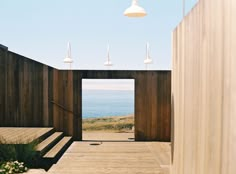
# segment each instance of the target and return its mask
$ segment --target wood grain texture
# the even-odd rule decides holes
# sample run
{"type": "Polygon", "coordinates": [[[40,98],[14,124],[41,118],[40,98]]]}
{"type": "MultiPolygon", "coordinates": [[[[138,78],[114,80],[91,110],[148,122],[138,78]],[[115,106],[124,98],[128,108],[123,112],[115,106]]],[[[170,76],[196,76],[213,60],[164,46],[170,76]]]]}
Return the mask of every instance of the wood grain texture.
{"type": "Polygon", "coordinates": [[[0,78],[1,82],[0,92],[1,100],[0,117],[1,119],[0,126],[24,126],[31,127],[46,126],[50,126],[49,121],[49,103],[48,98],[49,94],[48,90],[49,86],[49,77],[48,66],[42,64],[19,55],[9,51],[5,51],[1,49],[1,55],[0,59],[1,69],[0,67],[1,74],[0,78]]]}
{"type": "MultiPolygon", "coordinates": [[[[155,140],[162,141],[170,141],[170,133],[171,119],[170,115],[171,105],[171,71],[124,71],[114,70],[110,71],[102,70],[85,70],[81,71],[73,71],[74,74],[78,73],[80,78],[80,82],[83,79],[135,79],[135,140],[138,141],[148,140],[149,141],[155,140]]],[[[81,102],[82,98],[79,98],[80,102],[81,102]]],[[[81,96],[81,89],[79,94],[81,96]]],[[[81,117],[81,115],[78,116],[81,117]]]]}
{"type": "Polygon", "coordinates": [[[14,127],[0,127],[0,131],[1,143],[6,144],[26,144],[30,143],[34,141],[40,141],[43,137],[47,137],[49,135],[53,132],[54,132],[53,128],[32,128],[14,127]]]}
{"type": "Polygon", "coordinates": [[[0,49],[0,73],[1,82],[0,95],[0,126],[44,127],[53,126],[58,131],[62,131],[67,135],[72,135],[75,140],[82,140],[82,79],[135,79],[135,139],[138,141],[147,140],[170,141],[170,127],[171,123],[170,119],[171,99],[171,71],[132,71],[110,70],[58,70],[14,53],[0,49]]]}
{"type": "Polygon", "coordinates": [[[0,118],[0,126],[2,126],[4,124],[5,120],[5,116],[4,116],[6,112],[6,104],[5,100],[6,96],[5,98],[6,92],[6,64],[7,50],[3,49],[0,49],[0,81],[1,79],[0,86],[0,110],[2,114],[2,116],[0,118]]]}
{"type": "Polygon", "coordinates": [[[236,96],[235,60],[236,54],[236,31],[235,13],[236,5],[235,0],[228,0],[224,1],[218,0],[201,0],[183,20],[173,32],[172,65],[173,63],[172,76],[172,140],[173,144],[172,149],[172,174],[231,174],[236,173],[236,166],[233,164],[236,159],[235,141],[236,131],[234,124],[236,120],[235,100],[236,96]]]}
{"type": "Polygon", "coordinates": [[[156,142],[104,142],[103,141],[101,145],[93,146],[89,144],[94,142],[74,142],[67,150],[62,157],[57,163],[52,166],[48,172],[50,174],[72,173],[91,174],[118,174],[123,173],[136,174],[140,173],[145,174],[169,174],[170,158],[170,143],[156,142]]]}

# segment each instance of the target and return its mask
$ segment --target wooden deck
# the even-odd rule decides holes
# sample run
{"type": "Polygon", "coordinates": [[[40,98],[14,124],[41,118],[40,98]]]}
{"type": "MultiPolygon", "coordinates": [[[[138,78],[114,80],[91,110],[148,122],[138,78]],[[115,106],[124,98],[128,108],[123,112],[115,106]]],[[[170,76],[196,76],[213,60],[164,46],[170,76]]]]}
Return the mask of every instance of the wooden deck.
{"type": "Polygon", "coordinates": [[[0,127],[0,141],[1,139],[2,143],[13,144],[26,144],[33,141],[38,139],[45,135],[46,134],[53,130],[53,128],[25,128],[7,127],[0,127]]]}
{"type": "MultiPolygon", "coordinates": [[[[121,174],[125,173],[130,174],[169,174],[170,156],[170,143],[154,142],[139,142],[129,141],[128,138],[132,138],[132,134],[97,133],[93,134],[87,133],[84,138],[96,140],[94,141],[88,141],[75,142],[70,146],[57,163],[53,165],[47,173],[52,174],[90,174],[121,174]],[[101,141],[105,139],[112,141],[101,141]],[[116,140],[124,140],[122,141],[113,141],[116,140]]],[[[0,128],[0,137],[10,143],[27,143],[36,139],[43,137],[54,130],[51,128],[0,128]]],[[[31,171],[27,173],[32,173],[31,171]]]]}
{"type": "Polygon", "coordinates": [[[102,132],[88,132],[84,131],[82,136],[83,141],[133,141],[134,139],[134,133],[114,133],[104,132],[106,133],[102,132]]]}
{"type": "Polygon", "coordinates": [[[132,174],[169,174],[170,154],[170,143],[152,142],[74,142],[64,154],[57,164],[54,164],[48,172],[50,174],[96,174],[125,174],[123,173],[132,174]],[[97,143],[100,145],[89,145],[92,143],[97,143]]]}

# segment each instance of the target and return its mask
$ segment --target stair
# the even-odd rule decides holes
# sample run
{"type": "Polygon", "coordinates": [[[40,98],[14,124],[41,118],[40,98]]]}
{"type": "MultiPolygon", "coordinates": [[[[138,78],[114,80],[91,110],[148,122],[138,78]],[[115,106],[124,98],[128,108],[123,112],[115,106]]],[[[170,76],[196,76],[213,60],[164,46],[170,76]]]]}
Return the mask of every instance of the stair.
{"type": "Polygon", "coordinates": [[[65,151],[69,146],[72,138],[70,137],[63,137],[52,149],[43,156],[43,158],[51,159],[56,158],[57,160],[59,156],[60,157],[65,151]]]}
{"type": "Polygon", "coordinates": [[[52,148],[63,136],[63,132],[55,132],[43,141],[37,145],[36,150],[36,151],[40,153],[40,156],[42,156],[52,148]]]}
{"type": "Polygon", "coordinates": [[[50,131],[50,132],[46,134],[48,136],[44,136],[44,139],[40,141],[38,145],[36,147],[37,155],[38,153],[39,164],[41,168],[48,169],[54,164],[58,161],[63,154],[71,144],[72,142],[72,137],[68,136],[64,136],[63,132],[57,132],[53,129],[54,131],[50,131]]]}

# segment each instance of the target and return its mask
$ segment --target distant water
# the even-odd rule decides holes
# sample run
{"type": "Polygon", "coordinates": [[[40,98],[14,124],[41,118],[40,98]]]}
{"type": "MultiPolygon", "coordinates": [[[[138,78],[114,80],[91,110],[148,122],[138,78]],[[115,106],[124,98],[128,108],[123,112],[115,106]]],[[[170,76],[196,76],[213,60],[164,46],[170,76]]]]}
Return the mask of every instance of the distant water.
{"type": "Polygon", "coordinates": [[[108,116],[122,116],[132,114],[134,113],[134,91],[128,90],[119,90],[121,91],[115,90],[82,90],[82,114],[83,118],[92,118],[108,116]]]}

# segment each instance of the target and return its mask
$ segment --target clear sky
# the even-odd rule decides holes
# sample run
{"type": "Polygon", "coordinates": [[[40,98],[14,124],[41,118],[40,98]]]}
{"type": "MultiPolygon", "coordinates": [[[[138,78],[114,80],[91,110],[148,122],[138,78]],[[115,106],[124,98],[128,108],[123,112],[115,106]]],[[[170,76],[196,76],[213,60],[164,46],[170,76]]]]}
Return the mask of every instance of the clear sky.
{"type": "MultiPolygon", "coordinates": [[[[134,69],[141,70],[145,68],[143,62],[145,58],[145,47],[147,40],[150,44],[150,54],[155,64],[150,65],[149,69],[160,70],[166,70],[171,69],[171,34],[174,28],[178,25],[182,18],[182,0],[139,0],[139,4],[146,10],[148,16],[136,19],[123,16],[124,10],[130,6],[132,0],[42,0],[38,1],[34,0],[2,0],[0,4],[0,14],[1,18],[0,27],[0,43],[6,46],[12,51],[25,56],[60,69],[68,67],[63,64],[63,60],[66,56],[67,42],[70,41],[72,46],[72,57],[74,61],[73,69],[106,69],[103,64],[106,59],[106,54],[107,44],[109,41],[111,61],[115,64],[111,69],[134,69]]],[[[185,0],[187,13],[195,4],[197,0],[185,0]]]]}
{"type": "Polygon", "coordinates": [[[92,79],[83,79],[82,82],[82,89],[91,90],[134,90],[135,83],[133,79],[100,79],[96,80],[92,79]]]}

